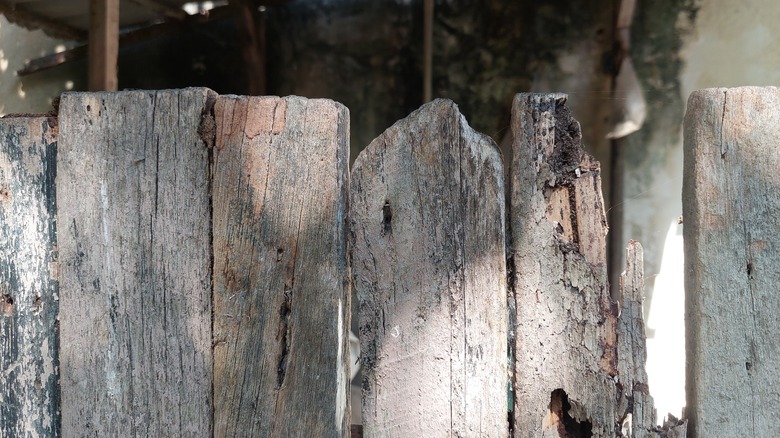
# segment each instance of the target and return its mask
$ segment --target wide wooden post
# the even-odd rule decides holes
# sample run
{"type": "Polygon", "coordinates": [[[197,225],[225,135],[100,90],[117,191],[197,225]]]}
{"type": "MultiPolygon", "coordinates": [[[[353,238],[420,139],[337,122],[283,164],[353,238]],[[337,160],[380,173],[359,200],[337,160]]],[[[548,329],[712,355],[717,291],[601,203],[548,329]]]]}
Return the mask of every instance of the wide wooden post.
{"type": "Polygon", "coordinates": [[[347,437],[349,433],[349,357],[350,295],[346,232],[349,148],[349,112],[344,106],[329,100],[310,100],[298,98],[219,96],[215,106],[216,136],[214,156],[214,395],[214,436],[311,437],[347,437]]]}
{"type": "Polygon", "coordinates": [[[777,339],[780,310],[780,241],[777,234],[780,228],[780,89],[747,87],[732,89],[710,89],[693,92],[690,96],[684,125],[685,156],[683,190],[686,290],[687,413],[691,422],[692,437],[767,437],[780,435],[776,412],[780,409],[780,344],[777,339]]]}
{"type": "Polygon", "coordinates": [[[202,436],[210,434],[212,402],[211,259],[209,192],[209,151],[200,131],[201,121],[208,112],[215,94],[204,88],[173,91],[138,91],[115,93],[79,93],[63,95],[60,107],[60,131],[57,170],[58,241],[60,256],[60,303],[63,436],[202,436]]]}
{"type": "Polygon", "coordinates": [[[55,166],[58,128],[56,118],[36,117],[0,118],[0,437],[27,436],[60,437],[58,345],[58,294],[55,221],[55,166]]]}
{"type": "Polygon", "coordinates": [[[353,245],[352,271],[360,302],[360,332],[362,353],[364,434],[368,437],[507,436],[507,386],[506,289],[503,173],[500,155],[491,139],[472,130],[450,100],[434,100],[392,126],[366,148],[356,160],[352,173],[350,200],[350,232],[353,245]]]}

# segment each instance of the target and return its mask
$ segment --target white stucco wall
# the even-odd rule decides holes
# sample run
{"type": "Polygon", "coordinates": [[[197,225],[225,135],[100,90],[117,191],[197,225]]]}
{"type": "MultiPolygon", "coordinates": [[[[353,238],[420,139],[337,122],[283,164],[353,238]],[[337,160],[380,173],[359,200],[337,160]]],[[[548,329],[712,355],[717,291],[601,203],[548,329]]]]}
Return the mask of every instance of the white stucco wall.
{"type": "MultiPolygon", "coordinates": [[[[634,208],[627,218],[627,228],[646,229],[647,237],[666,240],[660,273],[654,283],[652,306],[647,324],[654,336],[648,340],[648,367],[650,389],[655,399],[659,415],[669,412],[679,416],[684,403],[684,377],[685,357],[683,335],[684,304],[682,242],[674,219],[681,214],[682,164],[682,135],[669,151],[662,166],[654,170],[656,177],[648,193],[639,201],[627,200],[634,208]]],[[[693,27],[686,35],[681,53],[684,66],[679,78],[683,103],[694,90],[713,87],[780,85],[780,5],[776,0],[753,0],[746,2],[727,0],[702,0],[693,27]]],[[[657,140],[662,141],[669,137],[659,133],[657,140]]],[[[668,146],[648,144],[647,148],[668,146]]]]}
{"type": "Polygon", "coordinates": [[[7,21],[5,17],[0,15],[0,115],[12,113],[36,113],[45,112],[50,109],[51,100],[64,91],[72,89],[82,89],[85,81],[85,62],[76,63],[22,77],[16,76],[16,71],[22,68],[27,60],[50,54],[71,47],[73,43],[49,38],[41,30],[30,31],[7,21]]]}

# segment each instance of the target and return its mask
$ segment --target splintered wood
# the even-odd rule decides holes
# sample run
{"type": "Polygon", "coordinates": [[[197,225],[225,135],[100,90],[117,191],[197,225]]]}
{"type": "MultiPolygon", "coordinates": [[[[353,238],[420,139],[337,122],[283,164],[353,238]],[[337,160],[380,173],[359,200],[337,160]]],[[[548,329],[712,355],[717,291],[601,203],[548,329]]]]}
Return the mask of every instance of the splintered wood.
{"type": "Polygon", "coordinates": [[[519,94],[514,100],[512,122],[514,141],[510,183],[512,246],[517,330],[514,344],[516,361],[514,414],[516,435],[522,437],[542,436],[545,430],[565,429],[576,436],[584,436],[586,429],[598,437],[614,436],[616,418],[615,395],[615,377],[617,373],[617,308],[609,296],[604,249],[607,229],[600,189],[599,165],[582,151],[580,128],[565,106],[566,95],[519,94]],[[567,407],[562,415],[549,408],[556,398],[567,407]]]}
{"type": "Polygon", "coordinates": [[[346,227],[349,116],[346,108],[332,101],[298,98],[218,96],[215,107],[216,136],[214,156],[214,365],[214,436],[283,436],[348,437],[349,354],[348,345],[350,296],[348,282],[346,227]]]}
{"type": "Polygon", "coordinates": [[[395,124],[373,142],[357,158],[352,173],[350,205],[350,230],[353,250],[352,269],[360,303],[360,333],[362,353],[364,434],[369,437],[506,436],[507,384],[506,291],[503,171],[499,152],[490,138],[473,131],[451,101],[435,100],[395,124]]]}
{"type": "Polygon", "coordinates": [[[576,437],[612,437],[624,429],[635,437],[658,436],[662,432],[654,426],[653,404],[646,385],[644,332],[641,317],[641,251],[636,244],[629,245],[629,263],[622,290],[623,313],[618,319],[618,306],[610,297],[607,278],[605,240],[607,230],[600,185],[599,163],[582,151],[580,127],[565,105],[566,96],[561,94],[518,94],[513,104],[512,127],[514,133],[513,156],[510,172],[510,198],[511,260],[514,273],[510,287],[514,291],[516,331],[512,344],[514,351],[514,435],[519,437],[559,436],[576,437]]]}
{"type": "Polygon", "coordinates": [[[58,335],[57,317],[59,304],[57,276],[55,218],[55,171],[57,128],[57,118],[37,117],[0,118],[0,437],[31,436],[60,436],[59,406],[58,335]]]}
{"type": "Polygon", "coordinates": [[[780,246],[777,239],[780,225],[780,142],[778,135],[780,124],[780,88],[745,87],[732,89],[711,89],[694,92],[690,96],[684,124],[684,167],[683,200],[685,259],[687,382],[687,410],[691,423],[691,437],[761,437],[778,436],[777,413],[780,407],[780,345],[777,341],[778,317],[780,313],[780,246]]]}
{"type": "Polygon", "coordinates": [[[60,292],[62,400],[62,436],[202,436],[209,431],[212,406],[211,263],[209,192],[209,153],[197,130],[215,95],[204,88],[174,91],[138,91],[115,93],[77,93],[64,95],[61,100],[57,182],[58,238],[61,273],[60,292]]]}

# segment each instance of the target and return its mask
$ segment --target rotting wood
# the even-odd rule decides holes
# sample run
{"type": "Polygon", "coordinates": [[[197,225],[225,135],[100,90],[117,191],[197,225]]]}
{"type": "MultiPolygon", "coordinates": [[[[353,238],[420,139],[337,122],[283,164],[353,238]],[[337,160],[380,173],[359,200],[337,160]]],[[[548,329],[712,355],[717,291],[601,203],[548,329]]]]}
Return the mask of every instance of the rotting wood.
{"type": "Polygon", "coordinates": [[[524,94],[515,97],[512,118],[514,139],[510,178],[510,216],[511,242],[510,261],[514,270],[509,282],[515,296],[516,320],[514,387],[514,437],[534,437],[551,435],[573,437],[621,437],[626,426],[628,436],[659,437],[684,430],[684,423],[662,429],[654,425],[653,402],[649,395],[645,370],[645,340],[641,309],[642,273],[641,248],[634,242],[628,246],[629,263],[623,281],[622,314],[618,318],[618,304],[610,298],[606,266],[606,222],[601,195],[600,164],[582,150],[580,127],[565,105],[566,96],[562,94],[524,94]]]}
{"type": "Polygon", "coordinates": [[[211,317],[211,259],[209,197],[209,151],[198,130],[203,114],[207,113],[215,95],[205,88],[170,91],[136,91],[116,93],[67,93],[61,98],[57,169],[58,239],[61,275],[60,284],[62,436],[202,436],[211,430],[212,356],[211,317]]]}
{"type": "Polygon", "coordinates": [[[215,106],[216,136],[214,156],[214,296],[215,436],[252,436],[285,437],[292,436],[349,437],[349,358],[350,294],[346,234],[349,146],[349,116],[347,108],[330,100],[296,98],[219,96],[215,106]]]}
{"type": "Polygon", "coordinates": [[[57,133],[57,119],[48,117],[19,117],[0,119],[0,340],[0,437],[27,436],[60,437],[58,350],[58,294],[55,221],[55,187],[54,183],[57,133]]]}
{"type": "Polygon", "coordinates": [[[780,435],[776,412],[780,409],[780,345],[777,341],[778,316],[780,312],[780,247],[777,242],[780,228],[780,144],[777,133],[780,122],[780,88],[745,87],[732,89],[711,89],[696,91],[690,95],[684,123],[684,156],[683,211],[684,218],[686,314],[686,374],[687,412],[690,422],[691,437],[767,437],[780,435]]]}
{"type": "Polygon", "coordinates": [[[557,430],[565,430],[573,437],[587,436],[600,437],[614,436],[616,415],[614,379],[618,372],[616,342],[617,308],[610,298],[607,283],[605,247],[606,223],[601,196],[599,164],[582,151],[580,127],[565,105],[566,96],[561,94],[518,94],[513,104],[512,125],[514,139],[510,181],[510,220],[516,308],[514,428],[517,437],[536,437],[557,430]],[[552,409],[556,403],[570,408],[562,413],[552,409]]]}
{"type": "Polygon", "coordinates": [[[626,267],[620,278],[621,311],[618,321],[618,378],[616,382],[618,394],[618,420],[623,436],[635,438],[677,437],[684,438],[687,432],[687,421],[678,420],[670,415],[664,425],[660,427],[656,425],[656,413],[653,400],[649,392],[648,378],[645,368],[647,355],[645,329],[642,306],[644,290],[643,254],[641,245],[635,241],[630,241],[626,250],[626,267]]]}
{"type": "Polygon", "coordinates": [[[507,436],[507,310],[505,257],[503,168],[497,147],[490,138],[471,130],[453,102],[439,99],[423,106],[376,138],[357,158],[351,174],[350,211],[353,280],[360,302],[360,329],[363,381],[363,430],[366,437],[507,436]]]}

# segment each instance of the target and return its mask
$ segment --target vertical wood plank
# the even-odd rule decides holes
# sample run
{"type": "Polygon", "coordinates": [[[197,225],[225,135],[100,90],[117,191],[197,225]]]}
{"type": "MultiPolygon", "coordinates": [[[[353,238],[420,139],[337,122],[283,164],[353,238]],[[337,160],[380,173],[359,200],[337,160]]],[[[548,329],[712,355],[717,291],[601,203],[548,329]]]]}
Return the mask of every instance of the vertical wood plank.
{"type": "Polygon", "coordinates": [[[34,117],[0,118],[0,437],[27,436],[60,437],[58,350],[58,289],[55,247],[55,170],[57,131],[57,118],[34,117]]]}
{"type": "Polygon", "coordinates": [[[349,151],[349,116],[347,108],[330,100],[309,100],[298,97],[250,97],[220,96],[215,104],[216,136],[214,179],[214,248],[215,294],[214,298],[215,436],[250,436],[289,437],[294,436],[349,437],[349,367],[348,332],[350,324],[350,293],[347,257],[346,221],[349,151]]]}
{"type": "Polygon", "coordinates": [[[510,220],[516,308],[514,427],[517,437],[533,437],[565,431],[572,436],[614,436],[616,419],[614,378],[617,374],[616,336],[617,308],[610,298],[607,279],[605,247],[606,225],[600,183],[600,168],[598,163],[582,151],[580,126],[565,106],[566,96],[561,94],[518,94],[513,103],[512,128],[514,133],[513,156],[510,181],[510,220]]]}
{"type": "Polygon", "coordinates": [[[88,49],[88,60],[89,64],[88,75],[89,91],[116,91],[118,87],[118,78],[117,74],[119,41],[119,0],[90,0],[89,6],[90,22],[88,49]]]}
{"type": "Polygon", "coordinates": [[[208,112],[214,94],[205,88],[174,91],[139,91],[115,93],[74,93],[61,97],[57,185],[58,233],[61,272],[60,289],[62,400],[62,436],[205,436],[211,432],[212,357],[211,352],[211,260],[208,150],[198,131],[204,114],[208,112]]]}
{"type": "Polygon", "coordinates": [[[435,100],[395,124],[369,145],[356,160],[351,176],[350,211],[353,280],[360,300],[360,331],[362,358],[364,435],[368,437],[476,436],[495,437],[507,435],[507,311],[504,220],[504,183],[500,154],[491,139],[472,130],[451,100],[435,100]]]}
{"type": "Polygon", "coordinates": [[[686,373],[687,413],[691,423],[689,437],[777,436],[779,431],[776,413],[780,408],[780,345],[777,341],[778,316],[780,312],[780,246],[777,241],[780,224],[780,145],[777,133],[780,122],[780,89],[747,87],[732,89],[712,89],[697,91],[690,95],[684,126],[684,168],[683,201],[686,277],[686,373]]]}

